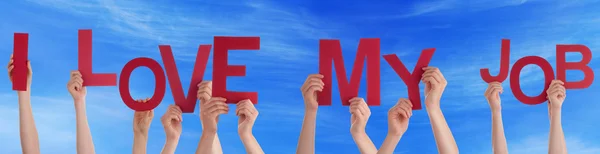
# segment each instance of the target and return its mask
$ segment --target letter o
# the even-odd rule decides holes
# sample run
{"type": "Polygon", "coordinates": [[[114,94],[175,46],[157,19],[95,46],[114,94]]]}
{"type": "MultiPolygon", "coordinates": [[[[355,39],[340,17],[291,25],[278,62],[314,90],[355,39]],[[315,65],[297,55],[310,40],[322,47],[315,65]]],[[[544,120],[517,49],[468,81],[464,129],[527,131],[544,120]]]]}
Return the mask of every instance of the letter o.
{"type": "Polygon", "coordinates": [[[158,106],[164,97],[165,93],[166,83],[164,72],[160,64],[156,61],[150,58],[143,57],[139,57],[132,60],[127,63],[122,70],[119,81],[119,89],[121,97],[124,103],[130,108],[136,111],[144,111],[151,110],[158,106]],[[148,102],[144,103],[137,103],[131,96],[129,89],[129,81],[132,71],[137,68],[143,66],[148,68],[154,73],[155,81],[155,89],[154,93],[152,97],[148,102]]]}
{"type": "Polygon", "coordinates": [[[553,69],[549,62],[543,58],[538,56],[528,56],[520,59],[515,63],[511,71],[510,78],[510,86],[512,90],[515,97],[520,101],[525,104],[534,105],[542,103],[546,101],[548,85],[551,83],[554,78],[554,74],[553,69]],[[545,78],[544,90],[539,95],[532,97],[525,95],[521,89],[520,80],[520,74],[522,70],[525,66],[529,65],[532,64],[539,66],[543,70],[545,78]]]}

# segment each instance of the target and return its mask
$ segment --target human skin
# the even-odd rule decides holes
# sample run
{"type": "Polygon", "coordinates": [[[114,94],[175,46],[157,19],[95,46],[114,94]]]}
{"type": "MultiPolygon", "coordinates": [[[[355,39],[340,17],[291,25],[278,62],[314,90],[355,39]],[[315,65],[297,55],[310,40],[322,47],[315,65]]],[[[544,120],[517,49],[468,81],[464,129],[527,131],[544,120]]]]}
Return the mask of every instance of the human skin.
{"type": "MultiPolygon", "coordinates": [[[[148,134],[150,125],[154,116],[154,114],[153,110],[149,110],[147,111],[135,111],[134,114],[133,127],[134,141],[132,149],[132,153],[135,154],[146,154],[147,148],[148,134]]],[[[148,99],[136,100],[136,103],[146,103],[149,99],[150,98],[146,98],[148,99]]]]}
{"type": "MultiPolygon", "coordinates": [[[[34,119],[31,107],[31,90],[32,74],[32,70],[30,62],[28,60],[27,65],[28,70],[27,79],[27,87],[26,91],[17,91],[18,100],[19,106],[19,118],[20,138],[22,150],[23,154],[38,154],[40,153],[38,133],[36,128],[34,119]]],[[[14,62],[12,54],[7,66],[9,78],[12,83],[12,72],[14,68],[13,62],[14,62]]]]}
{"type": "Polygon", "coordinates": [[[388,112],[388,133],[382,145],[377,153],[380,154],[389,154],[393,153],[398,143],[402,137],[405,132],[407,131],[410,118],[412,115],[412,103],[407,99],[400,99],[388,112]]]}
{"type": "Polygon", "coordinates": [[[500,95],[503,91],[502,83],[496,82],[490,82],[484,95],[490,106],[492,114],[492,146],[494,154],[508,154],[508,150],[503,125],[502,115],[501,108],[501,102],[500,95]]]}
{"type": "Polygon", "coordinates": [[[562,105],[566,97],[566,90],[564,86],[564,82],[559,80],[555,80],[551,82],[550,86],[547,91],[548,98],[549,104],[550,129],[549,140],[549,154],[568,154],[563,130],[561,120],[561,113],[562,105]]]}
{"type": "MultiPolygon", "coordinates": [[[[212,96],[212,82],[210,81],[203,81],[197,85],[198,87],[197,97],[200,101],[201,104],[208,102],[208,101],[212,96]]],[[[217,133],[215,131],[214,140],[212,143],[212,150],[211,154],[223,154],[222,149],[219,138],[217,133]]],[[[201,126],[204,131],[204,127],[203,114],[200,114],[201,122],[201,126]]],[[[202,111],[202,107],[200,105],[200,111],[202,111]]],[[[199,152],[199,150],[196,151],[199,152]]]]}
{"type": "Polygon", "coordinates": [[[421,69],[425,71],[422,78],[422,82],[425,83],[425,100],[426,108],[430,121],[438,150],[439,154],[458,154],[459,152],[458,148],[451,131],[448,126],[440,107],[440,103],[441,97],[447,85],[447,82],[443,75],[438,68],[434,67],[426,67],[421,69]]]}
{"type": "Polygon", "coordinates": [[[182,112],[180,108],[176,105],[170,105],[165,113],[161,118],[161,122],[165,131],[166,137],[166,141],[161,152],[161,154],[174,154],[176,150],[180,136],[182,132],[182,112]]]}
{"type": "Polygon", "coordinates": [[[254,136],[252,132],[252,129],[255,122],[259,113],[250,100],[244,100],[236,103],[236,114],[239,118],[238,119],[238,133],[243,144],[246,150],[246,153],[251,154],[264,154],[263,150],[254,136]]]}
{"type": "Polygon", "coordinates": [[[213,147],[216,136],[217,128],[218,116],[227,113],[229,110],[228,105],[225,103],[226,99],[219,97],[212,97],[206,102],[200,104],[201,111],[200,112],[202,121],[204,126],[201,138],[197,149],[196,154],[203,154],[214,153],[213,147]]]}
{"type": "Polygon", "coordinates": [[[367,104],[363,98],[356,97],[349,100],[350,105],[349,109],[351,114],[351,129],[350,131],[354,140],[358,147],[359,151],[363,154],[373,154],[377,153],[377,149],[368,135],[365,130],[368,120],[371,114],[371,112],[367,104]]]}
{"type": "Polygon", "coordinates": [[[94,154],[95,152],[94,146],[93,142],[92,137],[88,123],[86,112],[86,105],[85,101],[86,93],[86,87],[82,85],[83,81],[81,73],[78,71],[71,71],[71,78],[67,84],[67,88],[70,94],[72,95],[74,102],[76,114],[76,131],[77,153],[94,154]]]}
{"type": "Polygon", "coordinates": [[[321,92],[323,90],[324,84],[322,81],[323,75],[317,74],[313,74],[308,76],[301,88],[301,91],[304,99],[305,109],[305,113],[302,126],[301,132],[299,138],[296,154],[315,154],[315,139],[316,119],[318,106],[317,97],[317,92],[321,92]]]}

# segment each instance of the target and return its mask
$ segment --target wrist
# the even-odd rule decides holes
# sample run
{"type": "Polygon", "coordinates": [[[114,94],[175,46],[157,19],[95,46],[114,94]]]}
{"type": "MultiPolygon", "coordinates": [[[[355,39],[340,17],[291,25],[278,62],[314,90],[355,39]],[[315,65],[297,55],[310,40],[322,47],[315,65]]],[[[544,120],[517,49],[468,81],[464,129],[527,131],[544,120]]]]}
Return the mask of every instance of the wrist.
{"type": "Polygon", "coordinates": [[[30,96],[30,94],[31,94],[29,89],[25,91],[17,91],[17,94],[19,97],[24,96],[30,96]]]}
{"type": "Polygon", "coordinates": [[[241,140],[243,141],[247,139],[250,139],[254,137],[252,133],[240,133],[239,135],[241,140]]]}
{"type": "Polygon", "coordinates": [[[388,132],[387,136],[385,137],[391,139],[396,139],[398,140],[403,136],[404,132],[388,132]]]}
{"type": "Polygon", "coordinates": [[[491,108],[492,113],[496,114],[497,113],[501,113],[501,110],[503,110],[499,107],[493,107],[495,108],[491,108]]]}
{"type": "Polygon", "coordinates": [[[217,132],[217,130],[215,129],[203,129],[202,133],[205,134],[205,133],[208,134],[216,134],[217,132]]]}
{"type": "Polygon", "coordinates": [[[169,135],[166,139],[166,140],[165,144],[168,145],[177,145],[179,140],[179,137],[169,137],[169,135]]]}
{"type": "Polygon", "coordinates": [[[361,130],[351,130],[351,135],[354,136],[359,136],[366,135],[366,131],[363,129],[359,129],[361,130]]]}

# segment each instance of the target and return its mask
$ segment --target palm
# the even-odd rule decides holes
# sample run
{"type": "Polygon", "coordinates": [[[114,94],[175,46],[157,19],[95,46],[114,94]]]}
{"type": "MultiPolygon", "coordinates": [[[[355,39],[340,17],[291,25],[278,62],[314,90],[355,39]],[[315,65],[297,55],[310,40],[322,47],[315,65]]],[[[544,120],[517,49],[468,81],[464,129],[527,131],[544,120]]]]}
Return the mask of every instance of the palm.
{"type": "Polygon", "coordinates": [[[182,127],[181,123],[174,119],[172,119],[169,125],[170,126],[167,126],[168,131],[169,135],[178,136],[182,131],[182,127]]]}

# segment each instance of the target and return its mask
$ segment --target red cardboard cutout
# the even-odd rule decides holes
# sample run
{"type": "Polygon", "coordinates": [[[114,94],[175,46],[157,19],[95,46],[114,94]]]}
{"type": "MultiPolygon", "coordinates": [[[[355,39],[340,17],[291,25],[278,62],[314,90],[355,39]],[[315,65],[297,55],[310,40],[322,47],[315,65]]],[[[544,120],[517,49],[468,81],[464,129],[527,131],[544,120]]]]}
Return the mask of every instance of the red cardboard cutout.
{"type": "Polygon", "coordinates": [[[122,70],[119,81],[119,89],[121,97],[124,103],[130,108],[136,111],[144,111],[151,110],[158,106],[162,100],[165,94],[166,83],[165,78],[164,72],[161,67],[159,63],[154,60],[150,58],[140,57],[132,60],[127,63],[122,70]],[[137,68],[142,66],[148,67],[154,74],[155,80],[155,90],[153,95],[151,99],[145,103],[138,103],[131,97],[129,89],[129,81],[132,71],[137,68]]]}
{"type": "Polygon", "coordinates": [[[116,73],[94,74],[92,70],[92,30],[79,30],[78,45],[78,67],[84,81],[83,84],[85,86],[116,86],[117,82],[116,81],[117,77],[116,73]]]}
{"type": "Polygon", "coordinates": [[[367,39],[360,39],[360,40],[349,83],[348,81],[344,64],[340,42],[339,40],[320,40],[319,63],[319,73],[325,77],[322,80],[325,85],[322,92],[318,92],[318,99],[319,105],[331,105],[332,103],[331,95],[332,89],[332,60],[335,67],[342,105],[346,106],[350,105],[349,100],[358,96],[359,88],[364,65],[365,58],[366,56],[367,68],[367,104],[370,106],[376,106],[380,105],[380,40],[377,38],[371,38],[367,39]]]}
{"type": "Polygon", "coordinates": [[[554,73],[552,67],[546,60],[541,57],[537,56],[528,56],[520,59],[515,63],[511,72],[510,77],[510,86],[516,98],[523,103],[533,105],[539,104],[545,102],[547,99],[547,94],[546,92],[550,84],[554,78],[554,73]],[[522,69],[529,64],[533,64],[539,66],[543,70],[545,78],[544,87],[543,91],[537,96],[531,97],[524,94],[520,87],[520,74],[522,69]]]}
{"type": "Polygon", "coordinates": [[[223,37],[215,36],[214,39],[213,72],[213,97],[222,97],[227,99],[225,103],[232,103],[234,104],[246,99],[250,99],[251,103],[258,104],[258,96],[257,92],[245,92],[227,91],[226,87],[226,80],[227,76],[246,76],[245,65],[228,65],[228,50],[260,50],[260,37],[223,37]]]}
{"type": "Polygon", "coordinates": [[[594,77],[594,73],[592,69],[588,65],[592,58],[592,54],[589,48],[583,45],[556,45],[556,54],[557,60],[556,58],[557,79],[565,82],[565,89],[581,89],[588,88],[593,83],[594,77]],[[584,74],[584,79],[580,81],[566,81],[566,70],[581,70],[584,74]],[[580,52],[583,58],[580,62],[566,62],[566,52],[580,52]]]}
{"type": "Polygon", "coordinates": [[[488,83],[493,82],[499,82],[501,83],[505,81],[508,76],[510,67],[509,61],[510,63],[510,40],[508,39],[503,39],[501,44],[501,48],[500,71],[498,75],[493,77],[490,73],[488,68],[486,68],[480,69],[480,74],[483,80],[488,83]]]}
{"type": "Polygon", "coordinates": [[[28,70],[27,66],[28,52],[28,34],[26,33],[15,33],[14,36],[13,62],[14,67],[12,71],[12,81],[13,83],[12,88],[13,90],[22,91],[27,91],[27,78],[28,70]]]}
{"type": "Polygon", "coordinates": [[[422,76],[424,71],[421,69],[428,66],[435,51],[435,48],[431,48],[429,49],[424,49],[421,54],[414,69],[412,75],[408,70],[399,58],[394,54],[383,55],[385,59],[407,86],[408,91],[409,99],[413,105],[412,110],[418,110],[422,109],[421,105],[421,101],[419,85],[421,81],[422,76]]]}
{"type": "Polygon", "coordinates": [[[159,47],[165,68],[175,104],[179,106],[183,113],[193,113],[195,109],[197,98],[198,84],[202,82],[202,79],[204,75],[206,66],[212,46],[210,45],[200,45],[198,50],[196,59],[189,88],[188,89],[187,98],[183,92],[183,90],[181,82],[171,48],[170,46],[166,45],[161,45],[159,47]]]}

